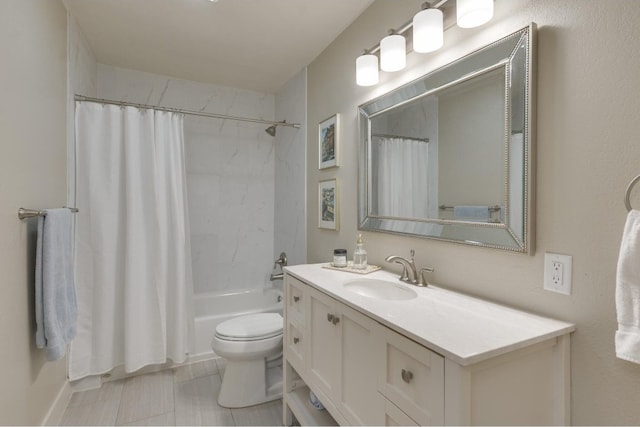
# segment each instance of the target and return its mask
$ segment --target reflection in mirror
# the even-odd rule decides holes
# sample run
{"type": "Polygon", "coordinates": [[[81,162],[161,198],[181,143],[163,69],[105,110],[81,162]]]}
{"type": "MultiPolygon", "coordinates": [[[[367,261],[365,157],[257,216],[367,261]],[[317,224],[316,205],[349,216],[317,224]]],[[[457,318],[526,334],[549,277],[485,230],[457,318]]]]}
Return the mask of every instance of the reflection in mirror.
{"type": "Polygon", "coordinates": [[[530,206],[532,181],[530,176],[532,143],[530,126],[533,30],[534,24],[402,87],[360,106],[360,159],[359,224],[361,229],[409,234],[516,251],[532,253],[530,206]]]}

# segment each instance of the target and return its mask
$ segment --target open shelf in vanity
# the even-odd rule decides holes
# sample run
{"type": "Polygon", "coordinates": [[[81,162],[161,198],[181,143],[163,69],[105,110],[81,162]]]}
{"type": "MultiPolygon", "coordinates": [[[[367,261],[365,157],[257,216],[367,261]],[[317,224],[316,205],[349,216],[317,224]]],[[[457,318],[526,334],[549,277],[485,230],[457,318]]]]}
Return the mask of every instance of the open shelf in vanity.
{"type": "MultiPolygon", "coordinates": [[[[576,328],[572,324],[545,318],[440,289],[418,290],[418,297],[412,302],[378,301],[345,291],[344,283],[354,277],[348,273],[322,269],[319,264],[287,267],[285,281],[284,383],[283,414],[285,424],[291,424],[293,414],[301,425],[378,425],[570,424],[569,367],[570,333],[576,328]],[[327,409],[318,411],[309,401],[310,388],[327,409]]],[[[380,271],[370,276],[382,280],[398,280],[391,273],[380,271]]]]}

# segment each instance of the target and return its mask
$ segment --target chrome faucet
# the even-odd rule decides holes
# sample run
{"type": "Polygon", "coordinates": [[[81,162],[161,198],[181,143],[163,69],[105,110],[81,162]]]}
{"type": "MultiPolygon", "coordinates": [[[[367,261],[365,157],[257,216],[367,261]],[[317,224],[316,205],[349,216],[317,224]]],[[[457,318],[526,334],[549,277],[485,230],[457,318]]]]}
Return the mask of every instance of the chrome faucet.
{"type": "Polygon", "coordinates": [[[390,262],[395,262],[400,264],[404,267],[400,278],[401,281],[418,286],[428,286],[428,282],[425,273],[431,273],[435,270],[432,268],[421,268],[419,274],[416,268],[414,258],[415,252],[412,248],[410,252],[411,256],[410,260],[409,260],[400,256],[392,255],[385,258],[385,261],[390,262]]]}
{"type": "Polygon", "coordinates": [[[284,277],[284,273],[282,272],[282,268],[287,265],[287,260],[286,253],[282,252],[279,257],[275,260],[273,270],[275,270],[280,265],[281,273],[276,274],[272,273],[270,276],[270,281],[279,280],[283,279],[284,277]]]}

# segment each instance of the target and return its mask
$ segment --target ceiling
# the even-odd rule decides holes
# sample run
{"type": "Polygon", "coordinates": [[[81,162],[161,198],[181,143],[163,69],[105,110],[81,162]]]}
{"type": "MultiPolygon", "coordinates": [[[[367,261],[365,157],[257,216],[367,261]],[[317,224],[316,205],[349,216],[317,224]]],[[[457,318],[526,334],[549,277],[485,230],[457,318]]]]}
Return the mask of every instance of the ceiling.
{"type": "Polygon", "coordinates": [[[208,0],[64,0],[68,10],[74,15],[99,63],[165,75],[190,80],[258,91],[265,93],[275,93],[290,79],[319,54],[371,4],[374,0],[219,0],[215,2],[208,0]]]}

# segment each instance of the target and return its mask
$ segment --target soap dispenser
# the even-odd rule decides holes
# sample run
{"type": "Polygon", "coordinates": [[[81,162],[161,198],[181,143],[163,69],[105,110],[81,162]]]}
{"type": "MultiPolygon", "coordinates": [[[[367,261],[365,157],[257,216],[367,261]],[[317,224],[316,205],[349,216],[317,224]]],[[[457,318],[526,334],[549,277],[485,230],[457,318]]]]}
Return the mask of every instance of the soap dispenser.
{"type": "Polygon", "coordinates": [[[362,236],[360,233],[358,236],[355,252],[354,250],[353,268],[363,270],[367,268],[367,253],[365,249],[364,249],[362,236]]]}

